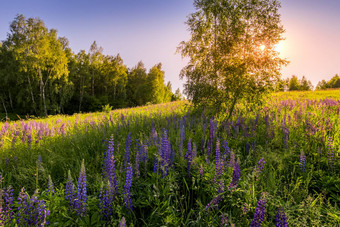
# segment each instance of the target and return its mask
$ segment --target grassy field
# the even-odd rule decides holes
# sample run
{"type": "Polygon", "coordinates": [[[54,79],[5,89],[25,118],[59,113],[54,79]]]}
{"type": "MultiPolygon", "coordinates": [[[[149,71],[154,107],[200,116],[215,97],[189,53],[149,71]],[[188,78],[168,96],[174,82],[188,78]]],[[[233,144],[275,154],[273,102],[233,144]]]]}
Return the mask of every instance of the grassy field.
{"type": "Polygon", "coordinates": [[[261,109],[251,110],[244,106],[238,106],[229,121],[193,112],[189,103],[184,101],[136,108],[117,110],[106,113],[78,114],[71,116],[54,116],[46,119],[24,120],[0,123],[0,139],[1,153],[0,162],[1,184],[1,224],[12,226],[29,222],[33,225],[48,224],[52,226],[116,226],[125,220],[127,226],[229,226],[233,223],[237,226],[285,226],[286,222],[291,226],[340,226],[340,220],[340,161],[339,157],[340,139],[339,109],[340,105],[340,90],[330,91],[275,93],[261,109]]]}

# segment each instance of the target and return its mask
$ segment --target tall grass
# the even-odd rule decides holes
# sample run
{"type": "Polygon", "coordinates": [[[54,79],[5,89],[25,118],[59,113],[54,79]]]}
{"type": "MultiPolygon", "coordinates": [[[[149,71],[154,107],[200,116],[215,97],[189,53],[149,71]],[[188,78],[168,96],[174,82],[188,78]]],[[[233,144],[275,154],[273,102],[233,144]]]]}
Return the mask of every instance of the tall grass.
{"type": "MultiPolygon", "coordinates": [[[[72,116],[55,116],[47,119],[19,121],[1,124],[1,146],[0,171],[3,178],[1,188],[13,185],[15,198],[23,185],[29,194],[40,188],[39,198],[45,201],[50,213],[47,219],[51,225],[74,226],[99,226],[108,225],[117,226],[124,216],[127,225],[172,226],[212,226],[236,224],[238,226],[248,226],[252,223],[259,223],[263,226],[271,226],[276,224],[276,216],[280,206],[290,226],[335,226],[340,224],[339,196],[340,174],[339,150],[340,144],[339,113],[340,100],[330,97],[328,92],[300,95],[275,94],[262,109],[251,110],[246,106],[239,106],[234,112],[230,121],[220,120],[219,116],[209,117],[202,113],[192,112],[189,102],[177,102],[158,105],[112,111],[107,113],[80,114],[72,116]],[[76,211],[64,197],[66,183],[69,170],[76,188],[83,159],[85,164],[87,185],[86,215],[77,215],[76,211]],[[112,165],[107,164],[109,138],[113,138],[111,146],[118,185],[116,194],[110,188],[105,168],[112,165]],[[112,212],[108,219],[99,205],[103,198],[110,199],[112,212]],[[54,183],[55,194],[47,193],[49,176],[54,183]],[[130,176],[128,166],[132,167],[132,185],[129,189],[130,176]],[[104,191],[113,196],[104,196],[104,191]],[[128,205],[130,195],[132,207],[128,205]]],[[[13,207],[15,211],[19,203],[15,202],[13,207]]],[[[339,97],[338,93],[334,91],[334,97],[339,97]]]]}

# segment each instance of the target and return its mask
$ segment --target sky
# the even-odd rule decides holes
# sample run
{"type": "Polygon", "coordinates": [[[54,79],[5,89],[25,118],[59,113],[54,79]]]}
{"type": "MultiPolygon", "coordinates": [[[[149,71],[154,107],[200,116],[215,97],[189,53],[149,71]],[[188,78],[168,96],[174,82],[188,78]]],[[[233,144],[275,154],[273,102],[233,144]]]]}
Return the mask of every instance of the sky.
{"type": "MultiPolygon", "coordinates": [[[[176,49],[180,42],[188,40],[191,36],[185,24],[188,15],[194,11],[193,0],[98,0],[94,1],[84,0],[61,0],[57,1],[43,0],[0,0],[0,40],[5,40],[9,31],[9,26],[17,14],[22,14],[26,17],[38,17],[42,19],[48,28],[58,29],[58,35],[67,37],[71,48],[75,53],[83,49],[88,51],[92,42],[96,41],[98,45],[103,47],[105,54],[115,55],[119,53],[128,67],[133,67],[142,59],[147,69],[161,62],[165,73],[165,81],[171,81],[174,92],[178,87],[182,90],[184,81],[179,79],[180,70],[187,64],[188,59],[182,59],[181,55],[176,53],[176,49]]],[[[280,10],[282,22],[286,31],[284,35],[287,39],[280,44],[281,57],[285,58],[290,61],[289,65],[282,70],[282,77],[286,78],[295,75],[299,77],[305,76],[315,85],[322,79],[328,80],[336,74],[340,74],[340,0],[281,0],[282,6],[280,10]]]]}

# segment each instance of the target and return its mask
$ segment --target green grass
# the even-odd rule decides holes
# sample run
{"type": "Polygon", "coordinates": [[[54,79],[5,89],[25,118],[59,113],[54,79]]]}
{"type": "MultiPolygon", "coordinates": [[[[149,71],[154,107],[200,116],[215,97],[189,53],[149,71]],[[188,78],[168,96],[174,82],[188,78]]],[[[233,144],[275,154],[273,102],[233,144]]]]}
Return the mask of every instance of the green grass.
{"type": "MultiPolygon", "coordinates": [[[[340,145],[339,108],[339,98],[334,98],[333,102],[321,100],[331,97],[339,97],[339,90],[303,93],[297,92],[272,94],[275,98],[269,100],[263,108],[256,110],[248,110],[246,106],[240,106],[234,113],[230,121],[218,121],[192,111],[188,102],[180,102],[112,111],[107,113],[78,114],[71,116],[53,116],[46,119],[10,122],[10,128],[1,134],[0,172],[3,177],[2,187],[13,185],[15,201],[21,187],[25,187],[30,195],[36,188],[40,189],[39,198],[45,200],[50,213],[48,219],[51,225],[64,226],[117,226],[123,216],[126,218],[128,226],[220,226],[221,215],[227,215],[228,225],[249,226],[253,218],[258,201],[265,192],[267,202],[263,226],[274,226],[277,207],[282,206],[286,214],[289,226],[340,226],[339,194],[340,174],[339,149],[340,145]],[[112,218],[108,221],[103,220],[98,206],[100,189],[103,181],[102,167],[107,141],[112,135],[114,139],[114,157],[119,190],[119,195],[115,197],[112,218]],[[88,197],[86,217],[79,217],[72,211],[64,197],[64,192],[68,169],[76,185],[82,160],[85,161],[88,197]],[[131,152],[130,161],[134,170],[131,192],[133,207],[132,212],[124,206],[123,190],[126,172],[124,167],[126,139],[131,132],[131,152]],[[162,169],[158,172],[153,172],[155,158],[163,157],[160,152],[162,145],[163,129],[165,129],[173,151],[168,174],[162,175],[162,169]],[[241,175],[236,188],[227,189],[233,177],[234,167],[231,163],[240,160],[241,175]],[[217,139],[219,139],[223,166],[222,174],[216,176],[216,155],[217,139]],[[142,144],[147,148],[148,161],[140,161],[136,168],[137,151],[142,144]],[[46,195],[49,174],[56,188],[54,196],[46,195]],[[266,162],[262,171],[258,175],[254,170],[262,156],[266,162]],[[184,156],[188,153],[189,141],[192,149],[196,150],[192,163],[184,156]],[[220,199],[219,203],[210,210],[205,207],[218,195],[220,199]],[[301,170],[300,157],[302,150],[306,156],[305,172],[301,170]],[[224,140],[233,151],[226,156],[222,156],[225,152],[223,145],[224,140]],[[25,125],[30,125],[32,129],[31,144],[27,136],[29,131],[25,125]],[[48,126],[49,135],[38,131],[48,126]],[[212,138],[212,146],[208,156],[208,141],[212,138]],[[289,130],[289,136],[285,138],[285,130],[289,130]],[[40,155],[42,162],[38,161],[40,155]]],[[[4,127],[6,123],[0,123],[0,127],[4,127]]]]}

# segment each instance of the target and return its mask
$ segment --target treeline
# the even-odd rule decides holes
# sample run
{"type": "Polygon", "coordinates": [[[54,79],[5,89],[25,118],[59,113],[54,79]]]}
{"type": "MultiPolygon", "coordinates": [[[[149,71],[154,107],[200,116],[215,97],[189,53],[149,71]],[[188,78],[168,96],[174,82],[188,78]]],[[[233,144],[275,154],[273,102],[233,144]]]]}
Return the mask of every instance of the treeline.
{"type": "Polygon", "coordinates": [[[66,37],[58,37],[56,29],[48,29],[40,18],[26,18],[22,15],[18,15],[11,24],[7,39],[0,43],[0,97],[1,107],[6,114],[9,112],[23,114],[44,115],[62,113],[87,112],[101,110],[103,106],[108,105],[115,108],[131,107],[141,105],[166,102],[180,99],[181,95],[178,89],[174,95],[171,90],[171,83],[164,84],[164,74],[161,63],[157,64],[148,71],[141,61],[131,69],[124,65],[123,61],[119,54],[115,56],[103,54],[103,49],[94,41],[88,52],[82,50],[77,53],[72,52],[66,37]]]}
{"type": "MultiPolygon", "coordinates": [[[[293,75],[291,78],[287,78],[286,80],[281,79],[277,81],[275,91],[310,91],[314,88],[310,80],[307,80],[305,76],[303,76],[300,80],[297,76],[293,75]]],[[[333,89],[340,88],[340,78],[338,74],[337,74],[328,81],[323,80],[318,83],[315,89],[318,90],[333,89]]]]}
{"type": "Polygon", "coordinates": [[[318,83],[316,89],[318,90],[333,89],[340,88],[340,78],[338,74],[337,74],[328,81],[323,80],[318,83]]]}

